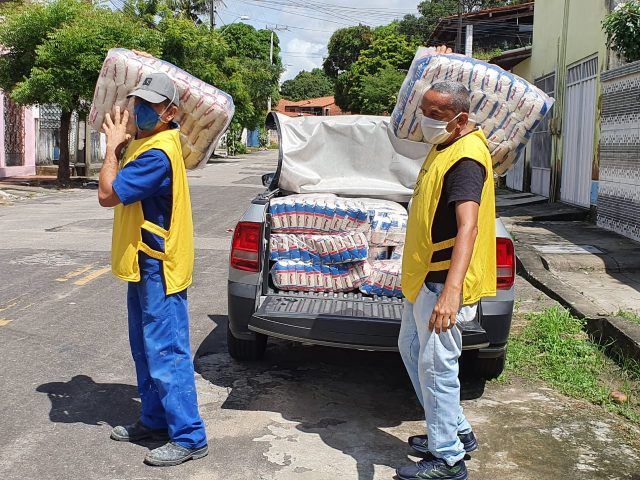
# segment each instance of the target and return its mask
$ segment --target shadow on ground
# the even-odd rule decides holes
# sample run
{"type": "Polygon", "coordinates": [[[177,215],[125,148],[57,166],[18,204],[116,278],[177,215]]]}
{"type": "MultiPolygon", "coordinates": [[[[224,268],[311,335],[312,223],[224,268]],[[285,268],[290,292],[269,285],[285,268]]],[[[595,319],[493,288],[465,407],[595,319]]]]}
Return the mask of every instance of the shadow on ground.
{"type": "Polygon", "coordinates": [[[51,409],[49,414],[51,422],[70,423],[83,423],[89,425],[99,425],[106,424],[113,426],[131,423],[138,419],[140,408],[139,398],[136,386],[124,384],[106,383],[95,383],[92,378],[85,375],[77,375],[67,382],[53,382],[40,385],[35,391],[42,393],[46,393],[51,402],[51,409]]]}
{"type": "MultiPolygon", "coordinates": [[[[140,402],[137,387],[133,385],[110,383],[97,383],[87,375],[77,375],[67,382],[53,382],[40,385],[35,391],[46,394],[51,402],[51,409],[49,415],[51,422],[60,423],[83,423],[89,425],[108,425],[112,427],[133,423],[139,419],[140,411],[140,402]]],[[[146,439],[141,441],[131,442],[151,450],[167,442],[160,439],[146,439]]]]}
{"type": "MultiPolygon", "coordinates": [[[[399,355],[392,352],[369,352],[310,346],[292,342],[270,339],[264,361],[239,363],[229,357],[226,346],[227,316],[209,315],[217,326],[196,352],[196,370],[206,380],[227,391],[228,395],[221,405],[223,409],[246,411],[276,412],[296,426],[294,431],[289,423],[284,428],[274,427],[267,436],[272,450],[282,445],[282,451],[291,454],[288,460],[294,467],[298,444],[304,445],[304,440],[295,431],[318,436],[324,444],[353,458],[356,462],[359,480],[374,479],[375,465],[384,465],[394,468],[405,461],[408,450],[405,440],[386,432],[408,421],[415,421],[422,425],[424,417],[399,355]],[[287,429],[294,432],[281,433],[287,429]]],[[[481,395],[482,389],[477,384],[465,390],[465,397],[481,395]]]]}

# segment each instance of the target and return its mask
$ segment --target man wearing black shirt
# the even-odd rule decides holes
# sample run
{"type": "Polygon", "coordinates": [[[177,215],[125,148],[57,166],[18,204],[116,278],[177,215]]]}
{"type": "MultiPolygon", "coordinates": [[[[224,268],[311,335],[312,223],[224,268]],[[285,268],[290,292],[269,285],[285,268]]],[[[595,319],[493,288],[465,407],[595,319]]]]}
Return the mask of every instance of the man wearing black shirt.
{"type": "Polygon", "coordinates": [[[410,437],[409,445],[426,457],[422,462],[397,470],[399,480],[439,479],[466,480],[465,453],[477,449],[477,441],[460,405],[460,386],[458,378],[458,360],[462,350],[462,330],[460,325],[474,320],[480,297],[495,295],[495,206],[491,158],[483,131],[469,122],[470,94],[467,88],[457,82],[445,81],[434,85],[425,94],[421,102],[423,136],[433,147],[420,172],[410,207],[402,269],[402,285],[405,301],[399,340],[399,349],[419,400],[424,408],[428,434],[410,437]]]}

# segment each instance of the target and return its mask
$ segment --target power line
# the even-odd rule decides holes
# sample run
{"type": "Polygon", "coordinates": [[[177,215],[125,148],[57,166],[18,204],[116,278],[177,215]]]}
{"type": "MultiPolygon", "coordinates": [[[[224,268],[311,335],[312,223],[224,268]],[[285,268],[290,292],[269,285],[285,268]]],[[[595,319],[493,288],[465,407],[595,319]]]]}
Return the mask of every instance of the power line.
{"type": "Polygon", "coordinates": [[[352,24],[341,22],[309,15],[306,15],[298,12],[294,12],[280,8],[266,6],[260,4],[260,2],[254,4],[255,0],[238,0],[241,2],[246,4],[250,6],[255,6],[266,9],[273,10],[285,13],[288,13],[303,17],[322,21],[336,24],[344,26],[352,26],[352,24]]]}
{"type": "MultiPolygon", "coordinates": [[[[334,33],[336,30],[324,30],[314,29],[303,27],[289,25],[283,24],[278,24],[288,28],[301,30],[308,31],[324,33],[334,33]]],[[[269,20],[258,18],[252,16],[251,19],[252,20],[268,23],[272,23],[269,20]]],[[[240,13],[232,11],[228,9],[225,9],[226,12],[235,15],[241,15],[240,13]]]]}

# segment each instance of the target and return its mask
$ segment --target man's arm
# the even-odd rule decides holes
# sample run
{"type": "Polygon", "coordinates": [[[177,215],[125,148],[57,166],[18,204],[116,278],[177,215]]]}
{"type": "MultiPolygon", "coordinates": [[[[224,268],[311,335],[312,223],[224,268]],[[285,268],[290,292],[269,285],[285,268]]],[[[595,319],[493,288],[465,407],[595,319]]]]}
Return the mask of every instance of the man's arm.
{"type": "Polygon", "coordinates": [[[458,231],[455,245],[453,249],[451,263],[443,290],[434,308],[429,325],[430,330],[434,330],[438,333],[444,332],[455,325],[456,317],[460,307],[463,284],[471,259],[478,231],[478,220],[479,204],[473,201],[458,201],[455,206],[456,218],[458,231]]]}
{"type": "Polygon", "coordinates": [[[118,157],[125,145],[132,138],[126,131],[129,116],[129,112],[126,109],[121,117],[120,107],[115,107],[113,122],[109,113],[106,114],[103,129],[107,137],[107,142],[105,159],[99,175],[99,190],[98,192],[99,204],[104,207],[114,207],[122,202],[113,188],[113,184],[116,178],[118,171],[118,157]]]}

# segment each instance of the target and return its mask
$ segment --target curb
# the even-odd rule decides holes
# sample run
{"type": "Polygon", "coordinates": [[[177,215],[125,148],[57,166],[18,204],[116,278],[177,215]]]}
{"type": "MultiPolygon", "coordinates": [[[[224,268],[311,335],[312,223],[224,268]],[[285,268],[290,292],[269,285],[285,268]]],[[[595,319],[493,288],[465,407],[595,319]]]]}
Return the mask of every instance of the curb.
{"type": "Polygon", "coordinates": [[[520,244],[517,249],[517,272],[534,286],[569,310],[571,314],[586,321],[586,329],[592,338],[615,355],[623,354],[628,357],[640,360],[640,326],[626,319],[610,315],[605,315],[599,312],[596,307],[573,288],[562,281],[545,268],[542,258],[529,247],[520,244]]]}

